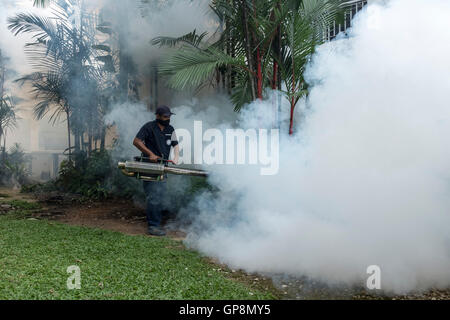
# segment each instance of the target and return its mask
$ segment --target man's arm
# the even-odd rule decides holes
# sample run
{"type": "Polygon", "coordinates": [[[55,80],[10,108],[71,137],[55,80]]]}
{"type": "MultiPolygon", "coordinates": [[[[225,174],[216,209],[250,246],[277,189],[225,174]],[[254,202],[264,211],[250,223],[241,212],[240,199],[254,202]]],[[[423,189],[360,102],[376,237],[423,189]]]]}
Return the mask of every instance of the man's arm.
{"type": "Polygon", "coordinates": [[[175,145],[174,150],[174,158],[173,160],[174,164],[178,164],[179,158],[179,145],[177,145],[179,144],[175,145]]]}
{"type": "Polygon", "coordinates": [[[171,145],[174,149],[174,157],[173,162],[174,164],[178,164],[179,158],[179,146],[178,141],[175,130],[173,130],[171,138],[171,145]]]}
{"type": "Polygon", "coordinates": [[[160,158],[157,156],[146,147],[143,141],[137,138],[134,138],[133,143],[133,145],[137,147],[141,152],[149,156],[150,160],[153,160],[155,161],[160,158]]]}

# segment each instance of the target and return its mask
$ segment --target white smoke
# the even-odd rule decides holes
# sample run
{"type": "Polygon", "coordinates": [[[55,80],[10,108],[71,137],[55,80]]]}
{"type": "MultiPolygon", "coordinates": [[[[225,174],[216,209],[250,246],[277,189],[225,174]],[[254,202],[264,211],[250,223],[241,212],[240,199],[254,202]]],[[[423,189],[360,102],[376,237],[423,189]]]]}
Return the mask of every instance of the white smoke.
{"type": "Polygon", "coordinates": [[[8,24],[7,19],[20,12],[33,12],[43,14],[42,10],[33,7],[33,2],[24,0],[20,1],[0,0],[0,48],[5,56],[11,59],[8,67],[21,74],[29,73],[31,69],[30,66],[25,63],[26,59],[24,48],[25,44],[32,41],[31,37],[27,35],[23,35],[20,37],[15,37],[8,28],[8,24]]]}
{"type": "Polygon", "coordinates": [[[146,71],[150,63],[158,59],[167,49],[152,45],[151,40],[158,36],[178,37],[194,30],[199,34],[206,31],[211,35],[218,27],[212,11],[209,7],[210,0],[165,0],[151,1],[145,4],[135,0],[96,0],[95,3],[103,8],[105,20],[111,22],[114,26],[127,31],[122,37],[127,51],[142,71],[146,71]]]}
{"type": "MultiPolygon", "coordinates": [[[[307,71],[308,81],[313,84],[307,108],[301,109],[305,118],[302,128],[295,137],[283,137],[280,152],[280,173],[273,176],[262,176],[245,166],[236,166],[217,171],[209,181],[222,191],[214,195],[206,193],[195,202],[200,210],[187,240],[189,245],[234,267],[253,272],[277,272],[310,277],[333,284],[365,285],[367,266],[378,265],[381,269],[381,286],[384,291],[398,293],[435,287],[442,288],[450,286],[450,108],[448,96],[450,89],[450,31],[448,24],[450,2],[443,0],[393,0],[384,5],[371,5],[360,13],[347,39],[340,39],[320,47],[307,71]]],[[[259,105],[254,113],[244,112],[242,122],[272,112],[269,102],[259,105]]]]}

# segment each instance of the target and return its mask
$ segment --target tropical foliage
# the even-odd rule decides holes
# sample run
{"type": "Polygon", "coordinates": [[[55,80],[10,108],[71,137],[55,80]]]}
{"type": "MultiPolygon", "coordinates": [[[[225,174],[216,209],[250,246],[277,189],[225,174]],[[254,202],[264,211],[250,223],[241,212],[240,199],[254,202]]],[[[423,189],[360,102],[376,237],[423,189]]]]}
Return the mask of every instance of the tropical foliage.
{"type": "MultiPolygon", "coordinates": [[[[106,128],[103,118],[112,104],[133,100],[139,101],[137,69],[127,49],[127,43],[130,31],[128,23],[117,23],[114,17],[120,16],[127,20],[132,19],[127,12],[117,12],[124,9],[123,3],[107,3],[97,16],[85,10],[81,0],[34,0],[34,6],[47,7],[48,16],[31,13],[21,13],[9,18],[9,28],[16,36],[26,33],[32,36],[32,40],[24,49],[35,71],[22,77],[17,81],[30,86],[35,99],[34,114],[37,120],[48,116],[51,122],[66,121],[69,159],[62,164],[60,176],[56,184],[62,189],[91,196],[102,197],[112,193],[111,186],[116,184],[124,186],[123,181],[114,181],[117,171],[109,153],[105,149],[106,128]]],[[[308,86],[303,75],[307,64],[316,47],[325,41],[324,34],[329,26],[342,18],[346,6],[356,1],[330,0],[211,0],[210,8],[216,15],[217,29],[212,34],[200,33],[195,30],[178,37],[159,36],[151,41],[155,45],[174,48],[158,66],[159,72],[166,76],[170,87],[183,90],[210,85],[230,95],[237,111],[251,101],[267,98],[271,90],[275,90],[278,98],[272,100],[274,111],[279,114],[282,96],[290,102],[289,133],[293,133],[294,109],[300,99],[308,94],[308,86]]],[[[149,18],[148,9],[158,10],[174,1],[150,0],[136,0],[140,5],[142,17],[149,18]]],[[[14,127],[16,119],[11,112],[8,122],[0,122],[0,139],[6,130],[14,127]]],[[[14,109],[13,98],[3,95],[2,104],[5,114],[14,109]]],[[[136,187],[131,185],[127,191],[130,195],[136,187]]]]}
{"type": "Polygon", "coordinates": [[[7,151],[3,152],[2,158],[0,162],[0,185],[20,185],[28,182],[29,176],[29,172],[28,167],[31,160],[29,156],[25,154],[23,149],[17,142],[7,151]]]}
{"type": "Polygon", "coordinates": [[[285,1],[275,0],[262,1],[248,0],[213,0],[211,6],[219,21],[219,29],[208,38],[206,33],[198,35],[196,30],[177,38],[171,37],[157,37],[151,42],[155,45],[177,47],[175,51],[161,63],[160,72],[168,77],[168,83],[172,88],[184,90],[190,87],[198,87],[208,82],[216,75],[216,86],[221,86],[229,92],[237,110],[250,101],[265,98],[265,88],[279,89],[291,103],[290,127],[288,131],[293,132],[293,111],[299,99],[307,93],[307,85],[304,80],[303,73],[309,58],[317,46],[323,42],[326,28],[343,17],[345,6],[356,1],[330,0],[289,0],[285,1]]]}
{"type": "Polygon", "coordinates": [[[87,13],[77,1],[53,1],[51,8],[52,17],[42,16],[32,13],[20,13],[8,19],[8,27],[16,36],[22,33],[31,33],[34,41],[26,45],[26,52],[35,71],[17,80],[21,83],[30,83],[36,102],[34,109],[35,119],[41,119],[48,115],[50,120],[54,123],[64,117],[67,123],[68,148],[69,158],[71,158],[72,150],[89,154],[99,145],[102,150],[105,145],[105,127],[103,123],[103,116],[107,107],[107,90],[108,84],[105,80],[108,67],[106,63],[99,58],[104,48],[97,45],[95,24],[91,15],[87,13]],[[73,148],[71,138],[72,133],[74,137],[73,148]]]}
{"type": "Polygon", "coordinates": [[[3,138],[3,146],[2,151],[2,155],[3,161],[5,160],[6,150],[6,138],[8,131],[14,129],[17,125],[18,116],[17,115],[17,109],[14,102],[15,99],[7,93],[7,87],[6,85],[7,75],[11,73],[11,70],[7,68],[6,64],[9,59],[3,55],[0,49],[0,146],[3,138]]]}
{"type": "Polygon", "coordinates": [[[3,158],[6,151],[5,149],[6,141],[6,135],[8,130],[16,127],[18,118],[16,114],[16,109],[10,96],[2,95],[0,98],[0,143],[3,137],[3,146],[2,150],[3,158]]]}

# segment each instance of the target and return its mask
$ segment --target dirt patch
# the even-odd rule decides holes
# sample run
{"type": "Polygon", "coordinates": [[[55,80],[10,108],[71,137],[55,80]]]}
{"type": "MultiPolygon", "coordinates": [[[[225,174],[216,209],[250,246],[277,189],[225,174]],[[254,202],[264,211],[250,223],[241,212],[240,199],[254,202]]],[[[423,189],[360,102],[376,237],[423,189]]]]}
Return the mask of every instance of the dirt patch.
{"type": "MultiPolygon", "coordinates": [[[[147,235],[147,224],[144,209],[136,206],[132,201],[120,199],[112,199],[101,201],[95,201],[84,203],[79,203],[78,199],[74,199],[69,197],[63,198],[59,196],[52,195],[46,200],[41,197],[40,202],[43,206],[42,211],[34,215],[37,218],[45,218],[73,225],[99,228],[116,231],[130,235],[147,235]]],[[[180,241],[184,239],[185,234],[176,230],[166,230],[168,238],[180,241]]],[[[163,227],[167,225],[168,219],[163,219],[163,227]]]]}
{"type": "Polygon", "coordinates": [[[4,200],[8,201],[15,200],[20,200],[32,202],[36,202],[38,201],[32,194],[20,193],[20,189],[14,189],[2,187],[0,187],[0,201],[4,200]]]}
{"type": "MultiPolygon", "coordinates": [[[[41,205],[42,209],[32,214],[33,218],[53,220],[72,225],[101,228],[120,232],[130,235],[147,235],[147,224],[144,208],[136,205],[132,200],[124,199],[110,199],[98,201],[83,200],[80,195],[55,192],[41,193],[20,193],[20,189],[13,189],[0,187],[0,201],[5,201],[20,200],[30,202],[37,202],[41,205]]],[[[171,227],[171,216],[169,212],[165,212],[163,216],[162,226],[166,228],[167,236],[174,240],[180,241],[184,239],[186,235],[182,232],[171,227]]]]}

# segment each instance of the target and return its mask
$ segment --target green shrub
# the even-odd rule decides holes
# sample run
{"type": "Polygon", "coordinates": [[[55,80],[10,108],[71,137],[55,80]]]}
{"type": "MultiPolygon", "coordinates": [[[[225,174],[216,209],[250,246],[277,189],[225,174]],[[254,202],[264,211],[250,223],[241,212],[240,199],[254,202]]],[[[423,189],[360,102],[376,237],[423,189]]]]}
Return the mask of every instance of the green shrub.
{"type": "Polygon", "coordinates": [[[0,185],[5,185],[7,186],[19,184],[21,185],[29,182],[30,171],[27,168],[30,160],[31,160],[30,156],[26,155],[22,147],[16,142],[9,150],[8,152],[3,151],[0,157],[1,158],[0,165],[0,185]]]}
{"type": "MultiPolygon", "coordinates": [[[[94,151],[89,157],[84,153],[78,153],[73,155],[72,160],[63,160],[60,166],[59,176],[55,179],[45,183],[22,186],[22,192],[43,192],[58,191],[78,194],[87,199],[104,199],[112,197],[132,198],[143,202],[145,198],[142,186],[142,181],[137,179],[128,177],[122,174],[117,167],[117,162],[112,156],[110,150],[94,151]]],[[[176,212],[182,207],[195,197],[195,195],[206,190],[212,191],[212,187],[208,183],[206,179],[200,177],[182,176],[170,176],[168,183],[167,201],[170,211],[176,212]]]]}
{"type": "Polygon", "coordinates": [[[30,183],[21,185],[21,189],[20,192],[23,193],[44,192],[48,193],[49,192],[53,191],[57,191],[58,189],[54,182],[55,181],[47,181],[49,182],[41,183],[30,183]]]}
{"type": "Polygon", "coordinates": [[[113,160],[109,150],[102,150],[93,152],[89,157],[82,153],[74,155],[74,160],[64,160],[61,164],[58,178],[53,183],[61,191],[76,193],[91,199],[104,199],[113,196],[122,196],[127,197],[135,194],[137,187],[137,181],[125,176],[117,169],[117,165],[113,160]]]}

